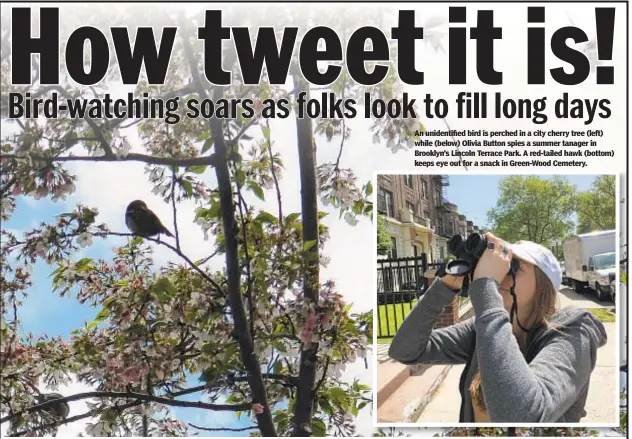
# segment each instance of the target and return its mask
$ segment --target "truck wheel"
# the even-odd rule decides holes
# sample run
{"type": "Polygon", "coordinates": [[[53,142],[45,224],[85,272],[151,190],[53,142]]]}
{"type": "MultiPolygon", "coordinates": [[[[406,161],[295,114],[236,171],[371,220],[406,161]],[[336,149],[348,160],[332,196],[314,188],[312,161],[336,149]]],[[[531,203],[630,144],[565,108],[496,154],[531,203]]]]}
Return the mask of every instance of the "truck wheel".
{"type": "Polygon", "coordinates": [[[595,287],[597,298],[599,301],[603,301],[604,299],[604,295],[601,287],[599,283],[597,283],[596,282],[595,287]]]}
{"type": "Polygon", "coordinates": [[[580,283],[576,281],[572,281],[573,290],[579,294],[581,294],[583,289],[582,288],[580,283]]]}

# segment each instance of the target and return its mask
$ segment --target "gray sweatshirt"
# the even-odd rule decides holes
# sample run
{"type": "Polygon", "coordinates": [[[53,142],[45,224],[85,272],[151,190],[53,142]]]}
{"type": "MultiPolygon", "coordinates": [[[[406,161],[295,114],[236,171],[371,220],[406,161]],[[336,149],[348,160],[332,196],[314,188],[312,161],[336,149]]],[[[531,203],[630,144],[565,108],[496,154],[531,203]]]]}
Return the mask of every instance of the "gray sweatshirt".
{"type": "Polygon", "coordinates": [[[504,308],[497,281],[483,277],[470,283],[469,294],[474,311],[474,317],[451,326],[432,330],[439,315],[454,297],[454,292],[437,279],[403,322],[390,345],[389,354],[391,358],[404,364],[466,364],[460,383],[461,403],[460,422],[475,422],[469,389],[474,376],[480,368],[482,391],[490,423],[576,423],[586,415],[585,406],[591,374],[595,366],[597,349],[606,343],[607,335],[603,324],[591,313],[584,310],[567,308],[557,312],[550,322],[557,330],[553,330],[543,325],[534,330],[527,350],[524,356],[513,333],[508,313],[504,308]]]}

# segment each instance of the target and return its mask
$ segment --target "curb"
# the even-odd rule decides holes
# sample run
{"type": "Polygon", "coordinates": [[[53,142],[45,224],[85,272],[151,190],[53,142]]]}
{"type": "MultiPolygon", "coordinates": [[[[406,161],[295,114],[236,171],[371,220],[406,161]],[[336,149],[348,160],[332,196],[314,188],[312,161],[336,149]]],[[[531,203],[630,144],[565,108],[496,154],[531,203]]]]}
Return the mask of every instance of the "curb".
{"type": "Polygon", "coordinates": [[[377,396],[377,407],[379,408],[407,379],[410,376],[411,370],[408,366],[402,366],[400,371],[391,378],[382,388],[378,389],[377,396]]]}
{"type": "Polygon", "coordinates": [[[415,423],[423,411],[430,402],[443,382],[453,365],[446,365],[442,371],[432,384],[423,397],[414,400],[405,407],[403,411],[405,418],[404,423],[415,423]]]}

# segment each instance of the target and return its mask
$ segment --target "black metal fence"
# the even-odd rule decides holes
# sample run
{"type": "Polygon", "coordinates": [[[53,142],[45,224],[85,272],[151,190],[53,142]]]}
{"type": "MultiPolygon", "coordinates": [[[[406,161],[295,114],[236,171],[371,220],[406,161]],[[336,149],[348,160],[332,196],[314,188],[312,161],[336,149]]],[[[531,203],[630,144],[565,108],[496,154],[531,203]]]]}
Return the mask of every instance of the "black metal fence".
{"type": "Polygon", "coordinates": [[[378,313],[377,318],[378,322],[378,338],[388,338],[393,336],[418,299],[423,295],[427,288],[429,281],[424,275],[428,268],[434,268],[439,264],[428,264],[426,253],[419,256],[393,259],[381,259],[377,261],[377,297],[378,313]]]}

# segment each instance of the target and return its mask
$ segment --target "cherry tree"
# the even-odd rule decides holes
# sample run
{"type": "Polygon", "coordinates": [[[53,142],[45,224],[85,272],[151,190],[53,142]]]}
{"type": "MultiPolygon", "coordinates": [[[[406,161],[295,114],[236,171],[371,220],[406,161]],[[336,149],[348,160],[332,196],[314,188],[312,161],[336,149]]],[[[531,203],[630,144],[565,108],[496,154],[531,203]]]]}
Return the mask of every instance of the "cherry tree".
{"type": "MultiPolygon", "coordinates": [[[[203,77],[203,49],[195,29],[203,24],[204,13],[190,15],[172,6],[149,19],[139,7],[111,8],[73,6],[72,14],[61,12],[63,32],[88,23],[101,29],[114,23],[129,25],[179,25],[166,84],[154,87],[142,79],[133,92],[166,99],[253,99],[256,115],[252,118],[186,118],[184,104],[177,110],[181,122],[170,125],[162,119],[105,119],[99,117],[7,120],[6,92],[29,92],[32,97],[100,98],[122,79],[113,64],[106,80],[96,87],[78,87],[65,76],[59,86],[41,85],[37,61],[33,65],[34,84],[30,86],[10,85],[10,23],[2,26],[2,122],[5,127],[0,156],[2,221],[14,216],[18,198],[65,200],[82,184],[67,166],[77,162],[143,162],[147,180],[172,209],[174,242],[134,236],[100,222],[98,208],[83,204],[22,234],[2,228],[2,294],[0,423],[10,422],[13,435],[42,435],[54,432],[61,425],[90,417],[88,435],[183,435],[206,428],[178,420],[170,408],[187,407],[234,412],[251,418],[251,425],[237,430],[265,436],[349,435],[355,432],[355,416],[372,403],[370,386],[341,378],[345,366],[365,356],[372,340],[372,311],[353,312],[334,282],[319,275],[329,231],[321,219],[333,210],[351,226],[372,215],[371,182],[360,182],[339,157],[351,132],[345,119],[298,118],[295,111],[298,95],[315,91],[301,76],[294,53],[288,85],[272,85],[264,72],[258,86],[244,86],[232,47],[225,46],[223,69],[232,71],[233,86],[216,88],[203,77]],[[34,287],[29,268],[39,260],[51,266],[53,292],[95,307],[95,320],[75,330],[69,339],[24,333],[20,327],[19,309],[24,296],[34,287]],[[272,102],[287,98],[295,120],[300,172],[301,212],[289,212],[284,209],[280,187],[285,165],[271,138],[272,102]],[[195,223],[208,235],[208,257],[193,261],[180,246],[181,225],[177,220],[177,209],[186,201],[196,202],[195,223]],[[79,251],[114,235],[128,238],[111,259],[74,258],[79,251]],[[55,390],[73,380],[89,385],[94,391],[42,399],[43,388],[55,390]],[[316,146],[324,141],[337,145],[341,152],[335,162],[316,163],[316,146]],[[88,412],[68,417],[59,414],[64,403],[90,399],[88,412]],[[179,262],[157,267],[153,255],[157,246],[168,248],[179,262]],[[276,198],[276,210],[268,212],[256,205],[270,193],[276,198]],[[143,152],[132,152],[132,141],[126,133],[133,127],[143,152]],[[208,261],[223,260],[222,270],[211,270],[208,261]],[[189,378],[199,376],[200,386],[189,386],[189,378]]],[[[302,31],[317,22],[335,29],[345,42],[356,23],[381,26],[389,11],[362,8],[342,14],[330,11],[246,9],[242,6],[224,9],[224,23],[255,28],[274,25],[279,38],[284,25],[300,26],[302,31]]],[[[369,89],[352,82],[346,69],[326,91],[361,102],[366,91],[374,98],[401,99],[402,91],[397,79],[394,56],[388,78],[369,89]]],[[[384,143],[394,151],[411,147],[414,132],[425,129],[417,119],[374,119],[372,129],[375,143],[384,143]]],[[[439,48],[440,32],[428,29],[425,38],[439,48]]]]}

